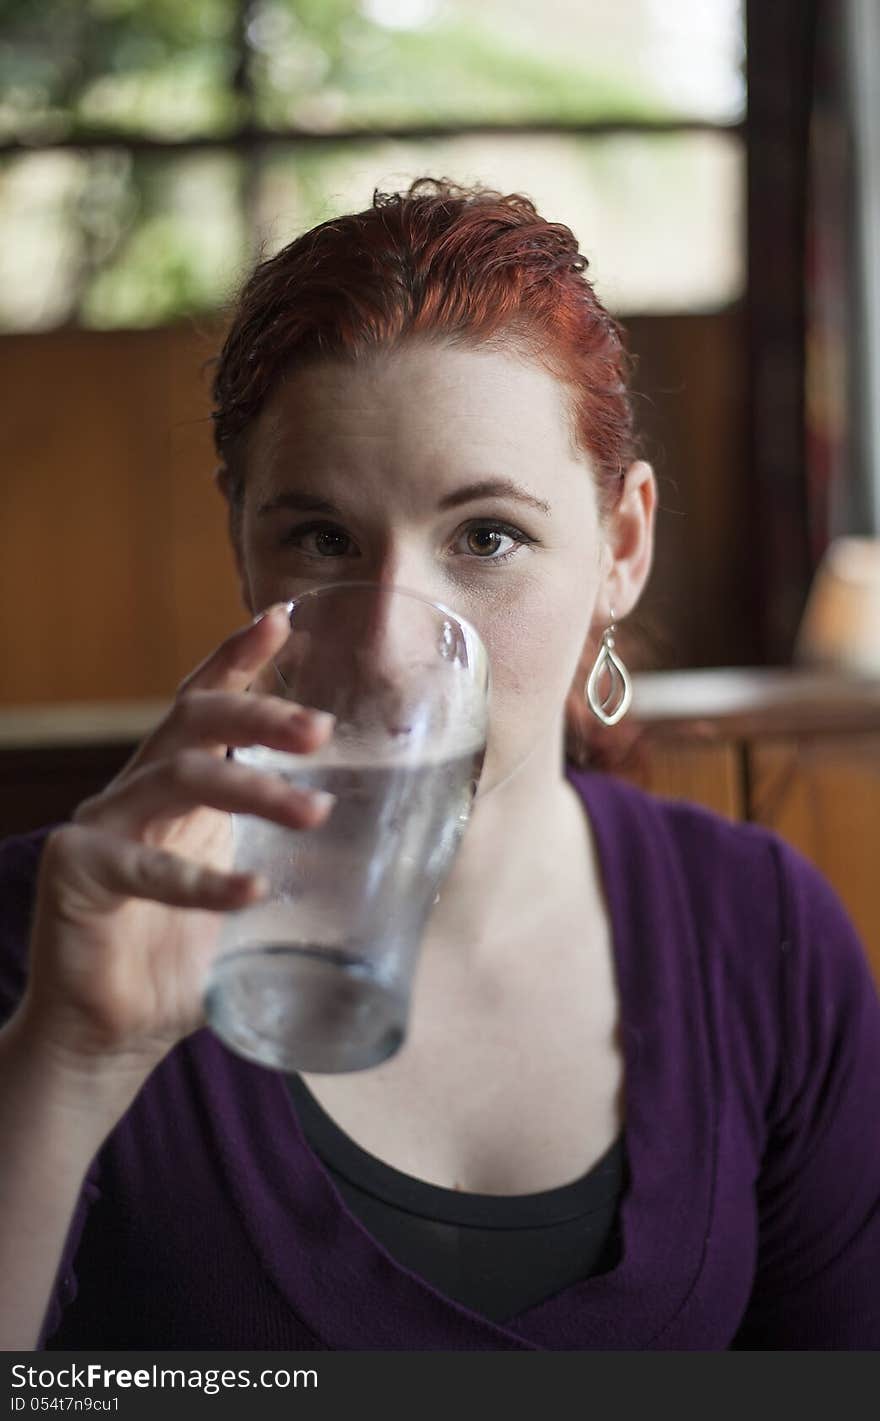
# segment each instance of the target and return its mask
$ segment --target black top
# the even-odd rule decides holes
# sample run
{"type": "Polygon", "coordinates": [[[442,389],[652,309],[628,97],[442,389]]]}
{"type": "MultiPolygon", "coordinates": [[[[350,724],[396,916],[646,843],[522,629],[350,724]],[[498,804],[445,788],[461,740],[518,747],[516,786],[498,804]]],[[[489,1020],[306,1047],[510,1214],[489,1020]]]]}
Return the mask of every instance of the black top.
{"type": "Polygon", "coordinates": [[[625,1184],[626,1167],[623,1134],[585,1176],[562,1187],[525,1195],[506,1196],[465,1193],[436,1186],[394,1169],[356,1144],[329,1116],[297,1073],[287,1077],[305,1136],[325,1166],[349,1209],[396,1261],[460,1303],[496,1321],[505,1321],[577,1281],[612,1269],[619,1259],[618,1203],[625,1184]]]}

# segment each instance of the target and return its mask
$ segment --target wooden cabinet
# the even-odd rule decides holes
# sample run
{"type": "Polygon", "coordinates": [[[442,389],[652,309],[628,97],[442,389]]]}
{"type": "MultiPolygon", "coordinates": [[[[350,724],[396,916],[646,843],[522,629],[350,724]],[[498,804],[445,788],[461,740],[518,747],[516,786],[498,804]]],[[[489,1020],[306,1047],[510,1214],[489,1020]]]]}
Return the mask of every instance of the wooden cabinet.
{"type": "MultiPolygon", "coordinates": [[[[836,889],[861,936],[880,985],[880,682],[853,681],[794,670],[746,670],[734,669],[636,674],[631,714],[613,730],[598,728],[591,763],[660,795],[699,802],[733,820],[750,820],[772,827],[816,864],[836,889]]],[[[112,778],[167,707],[162,701],[50,707],[0,711],[0,837],[62,819],[83,799],[112,778]]]]}

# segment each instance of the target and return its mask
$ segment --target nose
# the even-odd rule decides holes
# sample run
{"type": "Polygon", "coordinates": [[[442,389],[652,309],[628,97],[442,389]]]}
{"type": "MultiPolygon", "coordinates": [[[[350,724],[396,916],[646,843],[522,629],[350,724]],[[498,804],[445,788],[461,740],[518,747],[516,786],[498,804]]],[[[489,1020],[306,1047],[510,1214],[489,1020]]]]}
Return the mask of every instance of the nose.
{"type": "Polygon", "coordinates": [[[438,731],[445,725],[456,697],[458,679],[449,663],[463,659],[462,632],[455,619],[436,606],[428,592],[387,579],[380,582],[351,588],[351,615],[343,640],[350,658],[348,683],[361,711],[378,717],[392,735],[423,733],[429,722],[438,731]]]}
{"type": "Polygon", "coordinates": [[[363,587],[363,598],[357,598],[354,623],[349,643],[358,668],[370,684],[378,688],[388,688],[405,684],[418,668],[436,655],[436,644],[441,633],[442,616],[431,604],[429,594],[396,581],[383,580],[372,587],[363,587]]]}
{"type": "Polygon", "coordinates": [[[292,615],[292,633],[284,650],[287,687],[296,699],[337,715],[337,736],[377,725],[393,735],[431,737],[450,726],[458,714],[468,714],[483,662],[453,612],[437,606],[428,593],[385,578],[382,582],[355,579],[322,586],[302,596],[292,615]],[[461,675],[462,668],[472,668],[472,676],[461,675]]]}
{"type": "Polygon", "coordinates": [[[440,590],[431,574],[430,560],[416,538],[386,530],[372,547],[366,549],[367,554],[354,578],[370,585],[362,587],[356,601],[356,642],[371,659],[377,670],[384,666],[390,671],[400,670],[413,650],[417,653],[420,633],[419,619],[414,612],[419,597],[427,603],[435,600],[440,590]],[[416,596],[399,596],[400,592],[416,596]]]}
{"type": "Polygon", "coordinates": [[[438,572],[430,552],[421,546],[417,538],[396,537],[391,533],[375,551],[377,556],[366,564],[371,570],[361,575],[375,582],[377,587],[387,592],[397,591],[414,593],[430,601],[435,599],[440,590],[438,583],[438,572]]]}

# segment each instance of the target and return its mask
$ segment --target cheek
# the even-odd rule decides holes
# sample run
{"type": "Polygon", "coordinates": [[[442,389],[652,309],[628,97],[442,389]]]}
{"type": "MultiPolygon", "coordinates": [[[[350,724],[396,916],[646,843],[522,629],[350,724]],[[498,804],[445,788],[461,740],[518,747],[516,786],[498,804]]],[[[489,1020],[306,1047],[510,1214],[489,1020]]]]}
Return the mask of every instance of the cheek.
{"type": "Polygon", "coordinates": [[[541,719],[561,709],[575,673],[586,639],[596,589],[585,582],[573,590],[571,584],[558,586],[536,578],[521,597],[496,608],[482,619],[473,618],[487,645],[491,669],[494,701],[509,714],[516,715],[518,706],[521,716],[541,719]]]}
{"type": "Polygon", "coordinates": [[[487,753],[480,793],[484,795],[517,769],[539,744],[558,733],[566,698],[584,648],[597,588],[580,569],[573,577],[553,579],[535,578],[522,594],[489,608],[485,606],[470,615],[487,645],[491,671],[491,703],[487,753]]]}

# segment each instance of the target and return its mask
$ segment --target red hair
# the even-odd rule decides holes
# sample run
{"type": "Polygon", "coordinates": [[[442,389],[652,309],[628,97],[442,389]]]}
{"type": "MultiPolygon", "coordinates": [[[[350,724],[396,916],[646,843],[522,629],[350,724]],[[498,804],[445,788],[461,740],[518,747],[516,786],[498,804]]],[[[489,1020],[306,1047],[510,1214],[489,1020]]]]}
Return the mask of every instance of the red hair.
{"type": "MultiPolygon", "coordinates": [[[[620,326],[609,316],[584,274],[589,265],[569,227],[543,219],[527,196],[458,185],[446,179],[419,178],[403,194],[375,191],[369,209],[328,220],[302,235],[256,267],[237,296],[228,332],[217,360],[212,389],[215,445],[223,466],[223,481],[234,511],[243,499],[248,433],[280,375],[323,358],[357,362],[374,351],[392,349],[412,335],[518,353],[539,363],[567,387],[573,450],[591,460],[600,519],[605,520],[617,505],[626,469],[637,453],[628,383],[630,365],[620,326]]],[[[584,764],[594,723],[581,691],[597,648],[587,646],[566,706],[567,755],[584,764]]]]}

